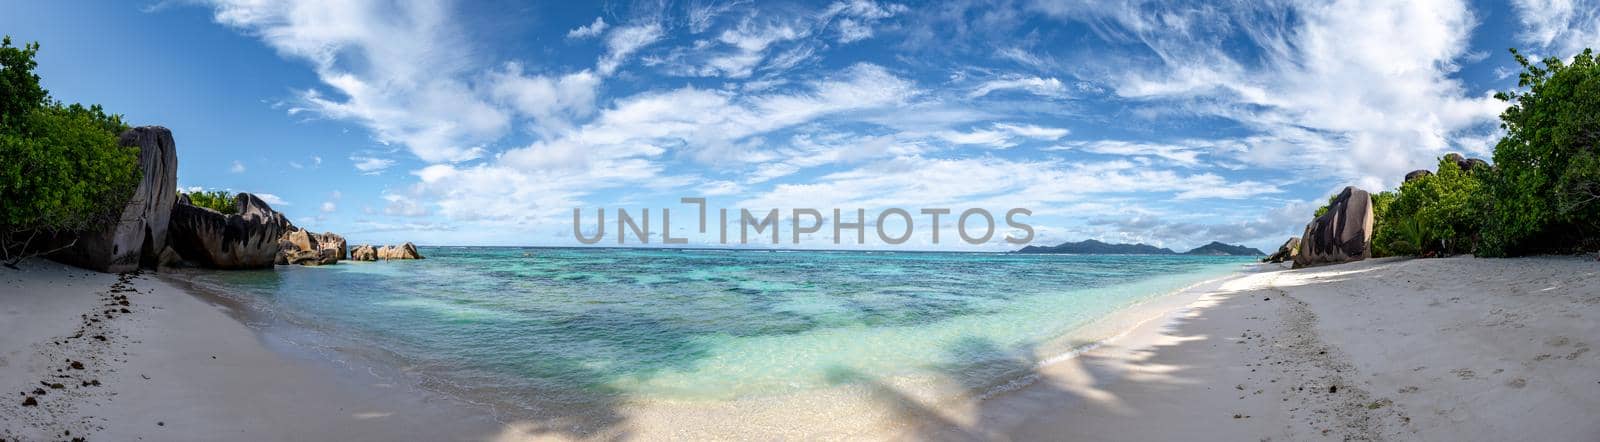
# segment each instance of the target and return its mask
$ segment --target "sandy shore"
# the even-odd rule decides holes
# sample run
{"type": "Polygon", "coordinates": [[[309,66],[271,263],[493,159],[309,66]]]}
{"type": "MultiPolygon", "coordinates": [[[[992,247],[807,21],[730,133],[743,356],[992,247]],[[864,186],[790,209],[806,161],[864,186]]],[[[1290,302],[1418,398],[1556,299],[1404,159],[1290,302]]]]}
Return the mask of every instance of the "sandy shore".
{"type": "Polygon", "coordinates": [[[8,395],[0,405],[0,440],[69,440],[80,436],[93,440],[151,441],[250,440],[480,440],[494,436],[499,426],[487,413],[366,374],[272,350],[276,344],[229,315],[226,305],[206,301],[151,275],[115,275],[90,272],[42,260],[30,260],[20,272],[0,268],[0,372],[0,391],[8,395]],[[37,406],[21,405],[30,397],[37,406]]]}
{"type": "Polygon", "coordinates": [[[284,351],[290,345],[242,324],[224,303],[196,296],[150,275],[104,275],[35,260],[21,272],[0,269],[0,391],[12,397],[0,403],[0,439],[59,440],[87,435],[91,440],[295,440],[749,439],[1072,440],[1600,440],[1600,364],[1591,348],[1600,336],[1600,264],[1580,258],[1452,259],[1384,260],[1301,270],[1271,268],[1199,286],[1130,311],[1113,324],[1121,334],[1073,358],[1019,352],[1006,361],[1024,374],[1013,384],[954,400],[894,381],[864,379],[827,392],[715,404],[625,404],[614,408],[600,431],[577,431],[564,421],[496,420],[491,409],[454,400],[321,358],[284,351]]]}
{"type": "Polygon", "coordinates": [[[1192,303],[1084,355],[1039,368],[1039,383],[979,404],[970,414],[985,416],[961,428],[922,427],[913,438],[945,438],[957,434],[1012,440],[1269,440],[1600,441],[1600,361],[1590,349],[1600,340],[1600,264],[1589,258],[1460,259],[1382,260],[1300,270],[1277,269],[1243,276],[1199,296],[1192,303]]]}

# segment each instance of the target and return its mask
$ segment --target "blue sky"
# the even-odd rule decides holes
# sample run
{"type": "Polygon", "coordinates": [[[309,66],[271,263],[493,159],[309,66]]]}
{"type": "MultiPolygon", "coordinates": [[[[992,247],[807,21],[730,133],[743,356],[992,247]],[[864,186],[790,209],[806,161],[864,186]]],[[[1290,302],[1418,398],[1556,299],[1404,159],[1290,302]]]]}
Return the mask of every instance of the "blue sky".
{"type": "MultiPolygon", "coordinates": [[[[886,208],[1027,209],[1039,244],[1091,238],[1186,248],[1217,240],[1268,249],[1300,231],[1317,204],[1343,185],[1383,189],[1449,151],[1485,157],[1500,134],[1492,91],[1516,86],[1508,47],[1563,57],[1600,44],[1600,4],[1571,0],[1260,2],[1027,1],[912,3],[853,1],[803,3],[690,1],[661,3],[201,0],[158,2],[14,2],[0,18],[0,32],[42,44],[39,72],[56,99],[105,105],[135,124],[167,125],[178,139],[180,187],[256,192],[304,227],[342,232],[354,242],[511,245],[573,245],[572,208],[582,207],[589,223],[595,209],[650,209],[659,244],[661,207],[671,207],[674,235],[702,245],[718,238],[697,233],[694,207],[678,204],[679,197],[706,197],[712,209],[868,209],[869,221],[886,208]]],[[[953,217],[943,218],[941,244],[930,244],[928,218],[918,215],[915,237],[903,248],[975,250],[1015,249],[998,239],[978,247],[953,241],[953,217]]],[[[799,247],[834,247],[828,226],[799,247]]]]}

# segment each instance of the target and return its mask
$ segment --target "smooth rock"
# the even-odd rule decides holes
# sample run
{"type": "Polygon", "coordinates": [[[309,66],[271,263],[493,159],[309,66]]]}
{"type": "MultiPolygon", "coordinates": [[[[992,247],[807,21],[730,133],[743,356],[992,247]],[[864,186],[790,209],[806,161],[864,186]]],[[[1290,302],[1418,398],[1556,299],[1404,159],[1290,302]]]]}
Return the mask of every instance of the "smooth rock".
{"type": "Polygon", "coordinates": [[[184,260],[202,267],[224,269],[243,269],[270,268],[276,262],[280,247],[279,240],[292,224],[263,201],[249,193],[241,193],[235,196],[239,214],[226,215],[206,208],[183,204],[174,205],[168,231],[171,246],[184,260]]]}
{"type": "Polygon", "coordinates": [[[1300,253],[1293,259],[1295,268],[1317,265],[1363,260],[1371,256],[1370,243],[1373,232],[1374,217],[1370,193],[1349,185],[1331,203],[1328,211],[1308,224],[1300,243],[1300,253]]]}
{"type": "Polygon", "coordinates": [[[138,162],[141,178],[128,201],[111,202],[121,205],[122,209],[115,222],[97,230],[77,232],[67,237],[57,238],[60,244],[71,242],[72,246],[47,256],[52,260],[88,269],[104,272],[120,272],[131,271],[141,267],[155,267],[159,261],[159,256],[167,241],[169,220],[176,197],[177,160],[174,142],[170,130],[159,126],[143,126],[124,131],[119,137],[119,145],[139,147],[138,162]]]}

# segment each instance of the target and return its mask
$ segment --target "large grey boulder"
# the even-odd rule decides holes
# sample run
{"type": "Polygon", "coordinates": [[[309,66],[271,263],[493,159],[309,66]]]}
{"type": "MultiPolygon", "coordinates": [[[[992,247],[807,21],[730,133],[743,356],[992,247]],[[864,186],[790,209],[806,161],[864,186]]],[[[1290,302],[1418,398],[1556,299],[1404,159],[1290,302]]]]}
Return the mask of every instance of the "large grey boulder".
{"type": "Polygon", "coordinates": [[[169,217],[176,198],[176,185],[177,161],[174,140],[169,130],[159,126],[145,126],[131,129],[120,134],[119,145],[139,148],[138,161],[141,178],[129,200],[110,203],[122,205],[115,223],[94,231],[76,232],[70,247],[51,254],[48,258],[64,263],[101,272],[121,272],[134,270],[142,266],[152,268],[156,267],[167,241],[169,217]]]}
{"type": "Polygon", "coordinates": [[[1371,257],[1370,243],[1373,232],[1374,217],[1370,193],[1349,185],[1331,203],[1328,211],[1308,224],[1300,243],[1300,254],[1294,258],[1294,268],[1362,260],[1371,257]]]}
{"type": "Polygon", "coordinates": [[[247,269],[272,268],[280,251],[279,241],[291,226],[282,215],[271,209],[269,205],[252,194],[240,192],[234,200],[239,214],[226,215],[209,209],[186,204],[173,205],[168,232],[169,244],[184,260],[202,267],[222,269],[247,269]]]}

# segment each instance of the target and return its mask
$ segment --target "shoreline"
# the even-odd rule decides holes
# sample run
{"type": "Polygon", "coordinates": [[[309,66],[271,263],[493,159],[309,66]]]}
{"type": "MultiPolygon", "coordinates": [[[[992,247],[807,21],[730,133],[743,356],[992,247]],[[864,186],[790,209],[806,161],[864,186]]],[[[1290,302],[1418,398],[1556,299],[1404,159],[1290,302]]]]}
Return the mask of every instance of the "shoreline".
{"type": "Polygon", "coordinates": [[[26,272],[0,275],[9,289],[0,318],[0,386],[29,390],[70,360],[88,365],[82,373],[66,371],[74,381],[98,380],[101,384],[45,392],[36,408],[0,403],[0,435],[9,440],[54,439],[86,434],[92,439],[198,440],[241,437],[262,440],[351,438],[413,440],[741,439],[750,437],[832,439],[1142,440],[1179,438],[1209,440],[1295,440],[1476,439],[1531,435],[1552,441],[1600,436],[1600,424],[1584,419],[1600,407],[1600,365],[1590,347],[1600,340],[1600,327],[1583,320],[1600,312],[1600,274],[1588,260],[1561,258],[1482,259],[1450,258],[1421,260],[1385,259],[1292,271],[1262,264],[1124,307],[1083,329],[1088,342],[1067,352],[1002,353],[998,368],[1021,374],[991,385],[965,385],[932,375],[877,379],[841,372],[837,386],[801,393],[722,401],[621,401],[591,416],[580,410],[557,410],[549,416],[524,417],[395,379],[411,369],[364,360],[361,351],[335,344],[314,351],[250,318],[248,308],[167,275],[108,276],[47,262],[30,262],[26,272]],[[86,315],[126,292],[130,313],[90,323],[86,315]],[[54,344],[78,333],[79,314],[109,340],[54,344]]]}

